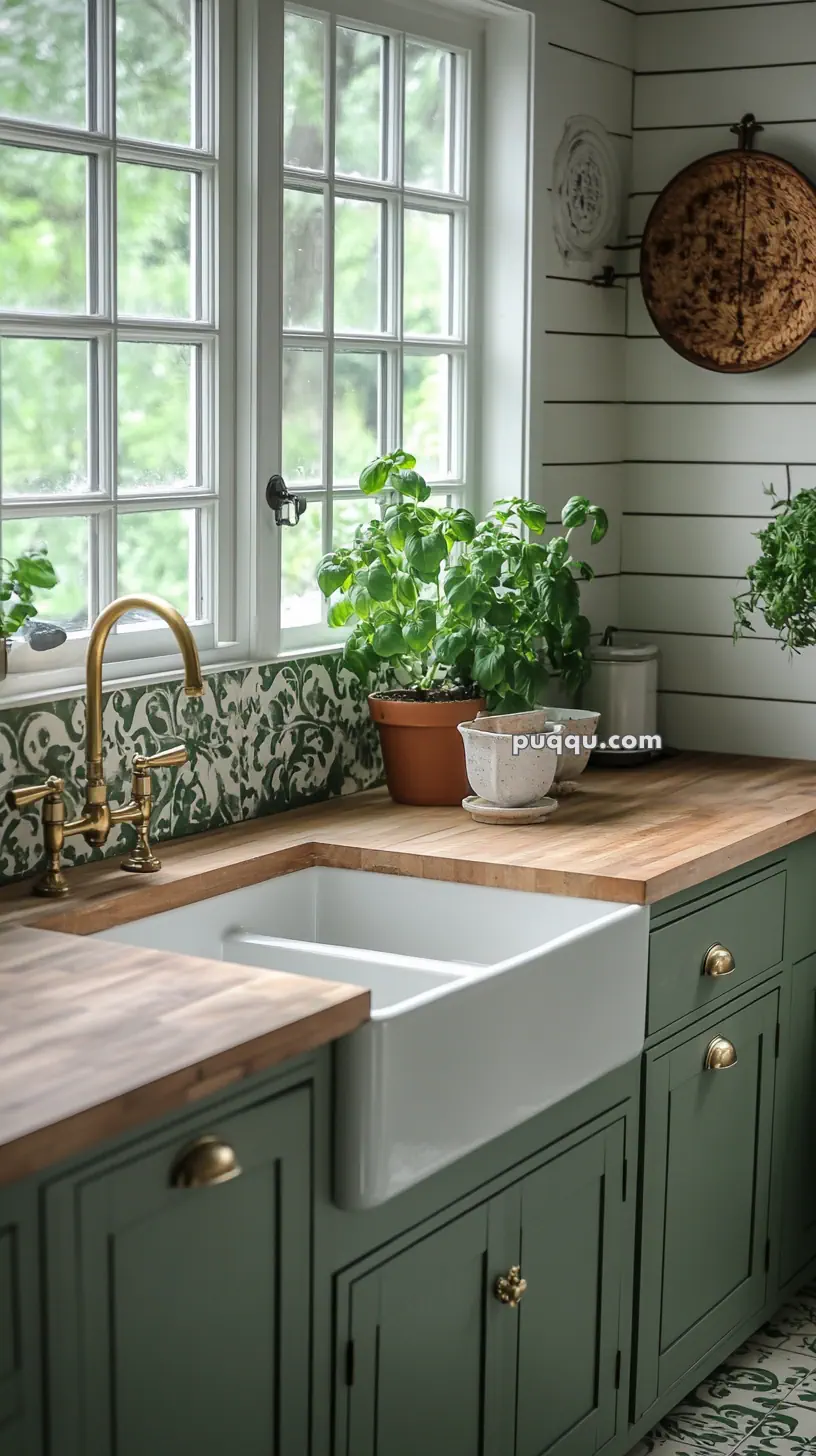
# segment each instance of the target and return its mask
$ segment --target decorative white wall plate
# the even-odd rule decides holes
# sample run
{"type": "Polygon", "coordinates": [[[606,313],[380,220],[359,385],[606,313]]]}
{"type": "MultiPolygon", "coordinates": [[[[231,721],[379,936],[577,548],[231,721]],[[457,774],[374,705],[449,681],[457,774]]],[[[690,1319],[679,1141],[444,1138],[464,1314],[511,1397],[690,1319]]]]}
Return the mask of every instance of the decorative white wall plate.
{"type": "Polygon", "coordinates": [[[594,261],[595,253],[617,238],[622,207],[622,178],[613,140],[600,121],[588,116],[576,116],[568,120],[554,159],[553,182],[554,229],[558,248],[565,261],[586,263],[594,261]]]}

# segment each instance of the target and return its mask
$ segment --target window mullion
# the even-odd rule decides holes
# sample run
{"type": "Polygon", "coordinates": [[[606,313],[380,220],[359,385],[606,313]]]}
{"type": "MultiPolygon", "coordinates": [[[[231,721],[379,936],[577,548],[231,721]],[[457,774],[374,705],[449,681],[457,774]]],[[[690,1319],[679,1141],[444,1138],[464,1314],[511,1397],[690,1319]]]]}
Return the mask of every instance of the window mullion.
{"type": "MultiPolygon", "coordinates": [[[[324,325],[330,340],[324,359],[324,434],[323,449],[325,496],[323,516],[323,549],[325,553],[332,549],[333,536],[334,438],[335,374],[336,336],[335,331],[335,202],[337,192],[335,166],[336,144],[336,56],[337,50],[336,17],[332,14],[327,27],[328,53],[326,71],[325,105],[326,121],[326,149],[325,162],[328,179],[328,212],[325,235],[325,304],[324,325]]],[[[321,607],[321,615],[325,616],[327,608],[324,603],[321,607]]]]}

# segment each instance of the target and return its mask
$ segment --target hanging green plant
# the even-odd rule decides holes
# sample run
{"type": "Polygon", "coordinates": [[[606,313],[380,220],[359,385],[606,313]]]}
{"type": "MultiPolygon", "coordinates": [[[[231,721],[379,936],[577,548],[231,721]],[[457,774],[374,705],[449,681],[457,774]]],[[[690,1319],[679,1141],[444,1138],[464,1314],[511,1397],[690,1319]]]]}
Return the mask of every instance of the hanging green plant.
{"type": "Polygon", "coordinates": [[[816,490],[803,490],[791,500],[778,499],[771,487],[766,493],[772,497],[774,514],[769,524],[755,535],[762,548],[758,560],[747,569],[748,589],[734,600],[735,616],[734,638],[738,639],[755,630],[751,617],[758,612],[777,635],[782,645],[794,654],[816,643],[816,490]]]}

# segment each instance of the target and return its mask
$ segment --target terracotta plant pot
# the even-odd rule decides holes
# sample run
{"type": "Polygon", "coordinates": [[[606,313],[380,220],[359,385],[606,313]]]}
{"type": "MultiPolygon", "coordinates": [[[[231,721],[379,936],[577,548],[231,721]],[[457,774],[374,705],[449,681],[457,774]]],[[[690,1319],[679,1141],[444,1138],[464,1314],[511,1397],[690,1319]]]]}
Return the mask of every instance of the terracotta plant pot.
{"type": "Polygon", "coordinates": [[[441,806],[460,805],[470,792],[466,769],[464,746],[458,731],[459,722],[473,721],[486,704],[482,698],[427,701],[372,693],[368,700],[371,717],[378,726],[389,792],[395,802],[423,806],[441,806]]]}

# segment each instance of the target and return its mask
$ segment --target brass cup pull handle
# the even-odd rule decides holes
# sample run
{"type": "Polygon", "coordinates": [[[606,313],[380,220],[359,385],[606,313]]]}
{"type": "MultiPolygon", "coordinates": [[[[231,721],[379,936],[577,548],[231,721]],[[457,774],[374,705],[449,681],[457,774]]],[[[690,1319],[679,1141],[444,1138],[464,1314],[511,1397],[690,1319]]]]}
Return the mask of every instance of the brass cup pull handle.
{"type": "Polygon", "coordinates": [[[242,1169],[233,1148],[212,1136],[203,1136],[180,1152],[171,1170],[170,1181],[172,1187],[182,1189],[214,1186],[228,1182],[240,1176],[242,1169]]]}
{"type": "Polygon", "coordinates": [[[503,1304],[512,1308],[517,1308],[527,1289],[527,1281],[521,1275],[520,1266],[512,1266],[507,1275],[497,1278],[494,1288],[495,1298],[503,1304]]]}
{"type": "Polygon", "coordinates": [[[721,1037],[715,1037],[710,1043],[707,1049],[705,1061],[705,1071],[717,1071],[730,1069],[737,1064],[738,1057],[735,1047],[730,1041],[721,1037]]]}
{"type": "Polygon", "coordinates": [[[733,974],[736,968],[734,956],[727,948],[720,944],[716,944],[708,950],[703,960],[702,973],[706,976],[713,978],[720,978],[733,974]]]}

